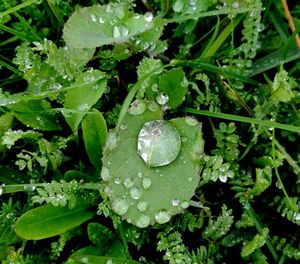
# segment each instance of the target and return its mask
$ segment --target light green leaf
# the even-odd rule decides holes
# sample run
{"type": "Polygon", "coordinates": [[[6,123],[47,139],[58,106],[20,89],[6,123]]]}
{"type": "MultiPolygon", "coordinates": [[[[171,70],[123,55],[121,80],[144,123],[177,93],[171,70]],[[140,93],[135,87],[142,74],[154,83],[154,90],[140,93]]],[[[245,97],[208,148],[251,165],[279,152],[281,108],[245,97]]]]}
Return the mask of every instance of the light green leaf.
{"type": "Polygon", "coordinates": [[[78,77],[75,83],[78,87],[68,91],[65,95],[64,107],[67,108],[62,112],[68,124],[73,131],[77,130],[79,125],[87,111],[97,102],[102,95],[106,86],[106,81],[105,74],[97,70],[85,72],[78,77]]]}
{"type": "MultiPolygon", "coordinates": [[[[147,144],[148,140],[147,135],[142,136],[143,132],[141,130],[145,123],[156,120],[161,121],[162,113],[158,105],[153,102],[139,101],[133,102],[118,129],[113,130],[109,133],[104,151],[103,164],[101,176],[105,184],[104,192],[110,199],[112,203],[112,209],[118,214],[128,221],[141,228],[158,223],[162,224],[168,222],[173,215],[180,213],[189,206],[189,201],[194,194],[195,190],[198,185],[200,165],[199,166],[200,155],[203,151],[203,143],[201,129],[201,125],[194,118],[192,123],[190,118],[178,118],[167,121],[168,125],[174,128],[179,134],[181,141],[180,152],[174,161],[170,160],[160,153],[152,153],[152,155],[159,155],[162,160],[168,160],[160,164],[154,164],[157,167],[151,167],[153,164],[149,163],[145,163],[147,152],[141,151],[137,152],[139,145],[147,144]]],[[[150,144],[155,144],[156,140],[162,132],[163,127],[154,127],[152,132],[157,135],[154,141],[150,139],[150,144]]],[[[169,148],[169,142],[166,136],[166,140],[161,140],[159,144],[165,144],[164,148],[169,148]]]]}
{"type": "Polygon", "coordinates": [[[84,263],[85,264],[105,264],[109,263],[118,264],[125,264],[123,263],[130,264],[138,264],[140,263],[136,261],[123,258],[112,257],[96,256],[86,255],[84,256],[74,256],[73,259],[76,260],[76,264],[84,263]]]}
{"type": "Polygon", "coordinates": [[[267,228],[263,228],[260,234],[255,235],[253,239],[249,242],[246,243],[243,247],[241,252],[241,256],[244,257],[248,256],[251,254],[257,249],[263,246],[266,242],[269,231],[269,229],[267,228]]]}
{"type": "Polygon", "coordinates": [[[102,149],[105,143],[107,135],[107,131],[106,122],[103,116],[100,112],[93,108],[91,114],[87,114],[82,121],[83,138],[84,140],[85,148],[91,162],[95,167],[95,168],[99,168],[102,154],[102,149]]]}
{"type": "Polygon", "coordinates": [[[82,8],[72,15],[65,25],[63,37],[68,46],[76,48],[93,48],[108,44],[121,43],[127,42],[133,37],[153,27],[152,14],[147,13],[143,16],[130,12],[125,4],[110,4],[106,5],[94,5],[96,6],[82,8]]]}
{"type": "Polygon", "coordinates": [[[15,225],[15,231],[17,235],[24,239],[29,240],[37,240],[47,238],[61,234],[68,230],[80,225],[89,219],[92,218],[95,213],[92,211],[88,211],[89,204],[78,201],[74,208],[70,209],[67,207],[55,207],[49,203],[45,205],[31,210],[22,215],[17,221],[15,225]]]}
{"type": "Polygon", "coordinates": [[[187,84],[188,84],[183,71],[181,68],[176,68],[178,69],[173,69],[162,74],[161,75],[159,81],[159,89],[165,94],[169,97],[169,99],[167,103],[168,106],[172,108],[176,108],[181,105],[188,90],[187,84]]]}

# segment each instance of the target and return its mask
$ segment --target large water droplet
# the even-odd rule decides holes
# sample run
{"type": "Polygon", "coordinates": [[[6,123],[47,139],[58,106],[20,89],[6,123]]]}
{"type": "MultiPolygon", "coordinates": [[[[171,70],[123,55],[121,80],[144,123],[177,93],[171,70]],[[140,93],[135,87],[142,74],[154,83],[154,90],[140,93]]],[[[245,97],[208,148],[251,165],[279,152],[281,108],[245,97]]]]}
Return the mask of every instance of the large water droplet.
{"type": "Polygon", "coordinates": [[[163,210],[159,211],[159,212],[155,214],[155,220],[158,222],[156,223],[163,224],[169,221],[171,218],[170,214],[165,210],[163,210]]]}
{"type": "Polygon", "coordinates": [[[125,200],[117,198],[117,199],[114,200],[112,204],[112,208],[116,213],[120,215],[124,215],[127,211],[129,207],[129,203],[125,200]]]}
{"type": "Polygon", "coordinates": [[[142,181],[142,185],[144,189],[149,189],[150,188],[152,183],[150,178],[144,178],[142,181]]]}
{"type": "Polygon", "coordinates": [[[140,212],[143,212],[147,210],[148,208],[148,203],[145,201],[140,201],[139,203],[138,201],[137,208],[140,212]]]}
{"type": "Polygon", "coordinates": [[[131,177],[127,177],[124,179],[124,183],[123,183],[126,188],[131,188],[134,184],[134,182],[132,178],[131,177]]]}
{"type": "Polygon", "coordinates": [[[156,102],[161,105],[163,106],[164,105],[169,101],[169,96],[162,93],[160,93],[160,94],[156,96],[156,102]]]}
{"type": "Polygon", "coordinates": [[[178,206],[180,202],[180,200],[178,199],[173,199],[172,202],[173,207],[174,206],[178,206]]]}
{"type": "Polygon", "coordinates": [[[110,172],[108,168],[106,167],[102,167],[101,173],[101,177],[103,181],[109,181],[111,178],[110,172]]]}
{"type": "Polygon", "coordinates": [[[146,215],[141,215],[136,221],[136,223],[135,223],[137,227],[141,228],[145,228],[145,227],[149,226],[150,222],[150,217],[146,215]]]}
{"type": "Polygon", "coordinates": [[[136,187],[132,187],[130,190],[130,196],[134,199],[136,200],[139,199],[142,193],[140,189],[136,187]]]}
{"type": "Polygon", "coordinates": [[[169,164],[175,160],[178,155],[180,151],[181,143],[180,136],[176,128],[169,122],[161,120],[153,120],[145,123],[140,132],[138,138],[138,152],[146,164],[150,167],[156,167],[163,166],[169,164]]]}
{"type": "Polygon", "coordinates": [[[137,101],[134,101],[131,105],[128,110],[128,113],[132,115],[139,115],[143,113],[144,113],[145,109],[146,109],[146,105],[145,102],[139,100],[135,100],[137,101]]]}
{"type": "Polygon", "coordinates": [[[189,202],[187,201],[183,201],[183,203],[182,201],[180,205],[181,207],[181,208],[185,209],[189,207],[189,202]]]}
{"type": "Polygon", "coordinates": [[[154,102],[150,102],[148,105],[149,110],[153,112],[157,111],[159,108],[158,104],[154,102]]]}

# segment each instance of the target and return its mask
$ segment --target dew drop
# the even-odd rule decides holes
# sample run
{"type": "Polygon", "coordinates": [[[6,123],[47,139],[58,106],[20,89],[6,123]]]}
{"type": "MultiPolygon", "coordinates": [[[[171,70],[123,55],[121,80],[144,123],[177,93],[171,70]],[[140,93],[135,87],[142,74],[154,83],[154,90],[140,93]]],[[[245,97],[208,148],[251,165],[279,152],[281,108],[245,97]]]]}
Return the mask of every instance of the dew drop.
{"type": "Polygon", "coordinates": [[[101,177],[103,181],[109,181],[111,178],[110,172],[108,168],[106,167],[102,167],[101,173],[101,177]]]}
{"type": "Polygon", "coordinates": [[[96,22],[97,20],[97,18],[95,14],[92,14],[90,15],[92,22],[96,22]]]}
{"type": "Polygon", "coordinates": [[[89,106],[87,103],[82,103],[84,104],[79,105],[77,108],[78,111],[83,112],[87,110],[88,110],[89,106]]]}
{"type": "Polygon", "coordinates": [[[179,134],[176,128],[169,122],[162,120],[156,120],[152,121],[146,122],[140,131],[138,138],[138,153],[149,167],[156,167],[163,166],[169,164],[175,160],[180,152],[181,142],[179,134]]]}
{"type": "Polygon", "coordinates": [[[134,16],[134,19],[138,19],[142,16],[138,14],[134,14],[133,18],[134,16]]]}
{"type": "Polygon", "coordinates": [[[178,199],[173,199],[172,202],[173,207],[174,206],[178,206],[180,202],[178,199]]]}
{"type": "Polygon", "coordinates": [[[138,100],[137,100],[133,102],[128,110],[128,113],[132,115],[139,115],[143,113],[144,113],[145,109],[146,109],[146,105],[145,102],[138,100]]]}
{"type": "Polygon", "coordinates": [[[183,142],[187,142],[188,138],[187,140],[187,137],[181,137],[181,141],[183,142]]]}
{"type": "Polygon", "coordinates": [[[198,121],[193,117],[187,116],[185,117],[185,121],[188,125],[192,126],[196,126],[198,123],[198,121]]]}
{"type": "Polygon", "coordinates": [[[104,188],[104,193],[109,197],[111,197],[113,194],[113,192],[111,188],[107,186],[104,188]]]}
{"type": "Polygon", "coordinates": [[[153,14],[150,12],[148,12],[144,14],[144,18],[147,22],[151,22],[153,18],[153,14]]]}
{"type": "Polygon", "coordinates": [[[159,84],[155,83],[153,85],[152,83],[151,90],[154,92],[158,92],[158,85],[159,84]]]}
{"type": "Polygon", "coordinates": [[[129,205],[127,201],[122,199],[121,199],[118,198],[114,200],[112,204],[112,209],[118,214],[122,216],[123,215],[126,213],[129,207],[129,205]]]}
{"type": "Polygon", "coordinates": [[[189,202],[188,201],[184,201],[180,203],[181,208],[185,209],[189,207],[189,202]]]}
{"type": "Polygon", "coordinates": [[[156,102],[160,105],[165,105],[169,100],[169,96],[162,93],[160,93],[160,94],[156,96],[156,102]]]}
{"type": "Polygon", "coordinates": [[[114,179],[114,183],[116,184],[120,184],[121,183],[121,179],[118,177],[114,179]]]}
{"type": "Polygon", "coordinates": [[[110,132],[112,133],[109,133],[106,144],[106,147],[110,150],[112,150],[117,147],[118,142],[118,138],[116,133],[114,132],[110,132]]]}
{"type": "Polygon", "coordinates": [[[158,104],[154,102],[150,102],[148,105],[149,110],[153,112],[157,111],[159,108],[158,104]]]}
{"type": "Polygon", "coordinates": [[[125,130],[127,126],[126,124],[121,124],[120,127],[121,130],[125,130]]]}
{"type": "Polygon", "coordinates": [[[99,17],[99,20],[98,18],[99,23],[103,24],[104,22],[105,24],[105,18],[103,17],[99,17]]]}
{"type": "Polygon", "coordinates": [[[194,181],[193,180],[193,177],[189,177],[188,180],[190,182],[194,181]]]}
{"type": "Polygon", "coordinates": [[[137,174],[139,178],[143,177],[143,172],[139,171],[137,174]]]}
{"type": "Polygon", "coordinates": [[[115,26],[113,29],[113,37],[116,38],[120,38],[121,37],[121,33],[119,27],[115,26]]]}
{"type": "Polygon", "coordinates": [[[134,182],[132,178],[131,177],[127,177],[125,178],[123,183],[126,188],[131,188],[134,184],[134,182]]]}
{"type": "Polygon", "coordinates": [[[0,197],[2,195],[4,190],[2,189],[4,188],[0,187],[0,197]]]}
{"type": "Polygon", "coordinates": [[[300,213],[294,213],[294,215],[293,216],[296,221],[299,221],[300,219],[300,213]]]}
{"type": "Polygon", "coordinates": [[[155,220],[158,222],[156,223],[163,224],[169,221],[171,218],[170,214],[165,210],[163,210],[159,211],[159,212],[155,214],[155,220]]]}
{"type": "Polygon", "coordinates": [[[140,212],[145,212],[148,208],[148,203],[145,201],[140,201],[139,203],[138,201],[137,208],[140,212]]]}
{"type": "Polygon", "coordinates": [[[223,173],[222,172],[219,176],[219,180],[224,183],[226,183],[227,180],[227,176],[223,173]]]}
{"type": "Polygon", "coordinates": [[[136,223],[135,223],[137,227],[142,228],[148,227],[150,223],[150,217],[146,215],[141,215],[136,221],[136,223]]]}
{"type": "Polygon", "coordinates": [[[136,200],[140,198],[142,193],[140,189],[136,187],[132,187],[130,190],[130,195],[132,198],[136,200]]]}
{"type": "Polygon", "coordinates": [[[152,183],[150,178],[144,178],[142,181],[142,187],[145,189],[149,189],[150,188],[152,183]]]}

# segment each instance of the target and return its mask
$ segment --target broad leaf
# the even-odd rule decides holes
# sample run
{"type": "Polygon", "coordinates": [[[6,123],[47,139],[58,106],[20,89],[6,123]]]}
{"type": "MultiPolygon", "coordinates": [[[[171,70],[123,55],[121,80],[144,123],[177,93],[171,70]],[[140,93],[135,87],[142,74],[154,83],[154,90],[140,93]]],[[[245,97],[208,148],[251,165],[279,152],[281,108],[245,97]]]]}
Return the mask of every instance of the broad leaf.
{"type": "Polygon", "coordinates": [[[22,215],[17,221],[15,225],[15,231],[17,235],[24,239],[29,240],[37,240],[47,238],[61,234],[68,230],[80,225],[89,219],[92,218],[95,213],[88,210],[89,204],[81,202],[78,201],[74,208],[70,209],[67,207],[54,207],[51,203],[31,210],[22,215]]]}
{"type": "Polygon", "coordinates": [[[84,263],[85,264],[105,264],[109,263],[118,264],[125,264],[123,263],[130,264],[139,264],[140,262],[123,258],[112,257],[96,256],[87,255],[83,256],[74,256],[73,259],[76,260],[76,264],[84,263]]]}
{"type": "Polygon", "coordinates": [[[78,77],[75,83],[76,88],[74,88],[65,94],[64,106],[66,109],[62,112],[68,124],[73,131],[77,130],[79,125],[87,111],[89,111],[93,105],[97,102],[102,95],[106,86],[106,79],[104,73],[97,70],[85,72],[78,77]]]}

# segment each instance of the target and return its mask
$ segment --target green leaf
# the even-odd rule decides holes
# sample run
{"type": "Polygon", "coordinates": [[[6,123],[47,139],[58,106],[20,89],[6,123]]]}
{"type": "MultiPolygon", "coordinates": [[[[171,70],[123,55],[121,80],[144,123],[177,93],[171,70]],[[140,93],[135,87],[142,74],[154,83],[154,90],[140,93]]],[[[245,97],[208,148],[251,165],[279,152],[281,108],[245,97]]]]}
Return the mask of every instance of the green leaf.
{"type": "Polygon", "coordinates": [[[92,109],[91,114],[87,114],[82,121],[83,138],[86,150],[90,160],[94,167],[99,169],[100,165],[100,162],[102,154],[102,149],[105,143],[107,135],[107,131],[106,122],[103,116],[100,112],[95,109],[92,109]]]}
{"type": "Polygon", "coordinates": [[[176,68],[178,69],[173,69],[169,71],[162,74],[159,80],[159,89],[169,97],[167,104],[170,108],[175,108],[181,105],[188,90],[187,83],[184,72],[181,68],[176,68]]]}
{"type": "Polygon", "coordinates": [[[103,72],[96,70],[85,72],[78,77],[75,83],[78,87],[68,91],[65,95],[64,106],[66,109],[63,111],[66,121],[72,130],[72,131],[76,131],[79,125],[87,111],[97,102],[102,95],[106,86],[106,80],[105,76],[103,72]]]}
{"type": "Polygon", "coordinates": [[[272,171],[271,167],[266,167],[262,169],[260,168],[256,168],[256,179],[254,187],[250,190],[250,194],[257,196],[261,194],[264,191],[271,185],[272,181],[272,171]]]}
{"type": "Polygon", "coordinates": [[[112,257],[96,256],[87,255],[85,256],[74,256],[73,259],[77,261],[76,264],[82,263],[87,264],[105,264],[109,263],[118,264],[125,264],[123,263],[130,264],[138,264],[140,263],[136,261],[123,258],[112,257]]]}
{"type": "Polygon", "coordinates": [[[98,223],[90,223],[88,226],[88,236],[91,241],[100,248],[108,248],[111,240],[113,240],[114,237],[112,231],[108,228],[98,223]]]}
{"type": "Polygon", "coordinates": [[[37,240],[47,238],[61,234],[68,230],[80,225],[89,219],[93,217],[95,213],[89,210],[88,212],[89,204],[82,202],[78,201],[74,208],[70,209],[67,207],[55,207],[51,204],[47,204],[45,205],[31,210],[22,215],[17,221],[15,225],[15,231],[17,235],[24,239],[29,240],[37,240]]]}
{"type": "Polygon", "coordinates": [[[21,122],[25,125],[37,129],[47,131],[52,131],[59,130],[60,128],[58,121],[54,112],[47,112],[45,111],[51,109],[51,106],[49,102],[45,100],[31,100],[27,101],[21,101],[18,103],[14,104],[9,108],[12,110],[12,114],[21,122]]]}
{"type": "MultiPolygon", "coordinates": [[[[163,164],[158,167],[153,167],[149,166],[144,162],[146,153],[137,153],[137,146],[144,143],[138,140],[139,135],[144,124],[150,121],[157,120],[161,120],[162,113],[159,109],[158,105],[153,102],[137,101],[132,103],[119,128],[114,130],[109,133],[104,151],[103,164],[101,176],[105,183],[104,191],[111,201],[113,210],[125,219],[139,227],[146,227],[150,224],[160,223],[161,224],[170,220],[171,216],[180,213],[189,206],[189,201],[193,195],[199,180],[199,156],[203,151],[203,143],[201,130],[201,126],[196,119],[190,117],[173,119],[167,122],[176,129],[181,139],[181,146],[179,154],[175,160],[167,164],[163,164]]],[[[169,141],[166,136],[166,142],[160,141],[167,149],[169,141]]],[[[152,132],[159,134],[162,132],[159,128],[152,132]]],[[[166,158],[162,155],[162,159],[166,158]]]]}
{"type": "Polygon", "coordinates": [[[133,37],[153,27],[152,14],[146,12],[145,16],[135,14],[129,11],[127,5],[123,4],[110,4],[106,5],[94,5],[96,6],[82,8],[73,14],[65,25],[63,37],[68,46],[76,48],[93,48],[108,44],[123,43],[128,41],[133,37]]]}

